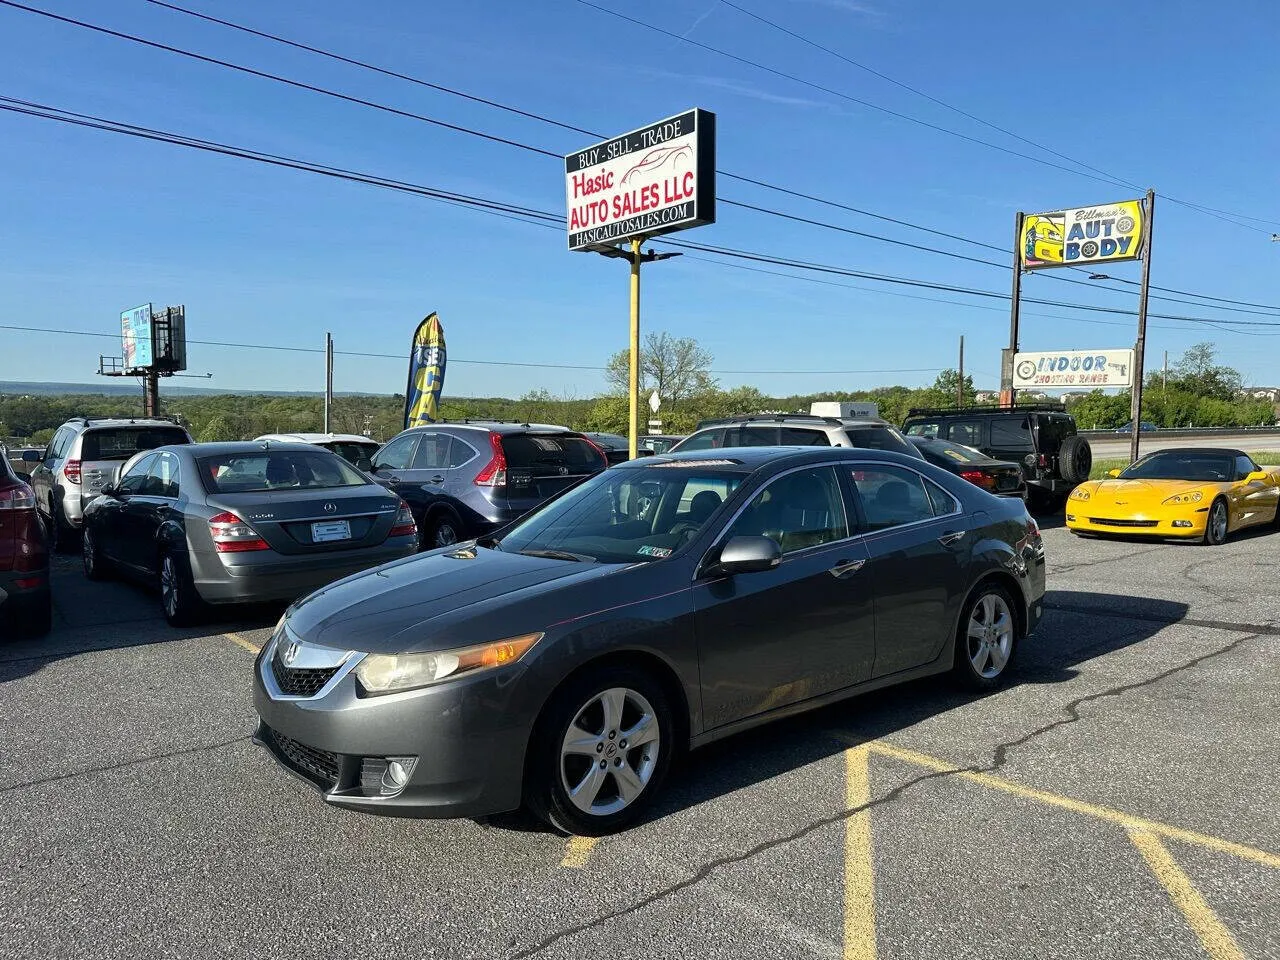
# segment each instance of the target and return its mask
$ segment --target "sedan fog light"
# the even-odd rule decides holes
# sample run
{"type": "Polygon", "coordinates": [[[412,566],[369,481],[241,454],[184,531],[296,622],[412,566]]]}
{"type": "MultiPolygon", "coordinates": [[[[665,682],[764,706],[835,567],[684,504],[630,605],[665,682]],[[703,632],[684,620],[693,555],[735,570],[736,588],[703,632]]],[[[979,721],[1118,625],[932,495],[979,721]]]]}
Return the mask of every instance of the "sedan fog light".
{"type": "Polygon", "coordinates": [[[386,770],[385,779],[398,788],[402,788],[408,781],[416,763],[416,758],[403,757],[390,759],[386,770]]]}
{"type": "Polygon", "coordinates": [[[1174,520],[1171,525],[1175,528],[1189,528],[1193,526],[1192,520],[1174,520]]]}
{"type": "Polygon", "coordinates": [[[1073,522],[1077,519],[1073,514],[1066,514],[1065,517],[1066,521],[1073,522]]]}

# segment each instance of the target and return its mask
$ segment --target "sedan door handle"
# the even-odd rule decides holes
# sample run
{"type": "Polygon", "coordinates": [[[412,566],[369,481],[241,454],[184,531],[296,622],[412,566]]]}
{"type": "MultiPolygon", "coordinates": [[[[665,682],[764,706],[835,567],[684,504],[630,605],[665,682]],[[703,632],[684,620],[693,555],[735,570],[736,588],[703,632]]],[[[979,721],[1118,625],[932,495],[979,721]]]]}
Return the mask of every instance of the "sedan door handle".
{"type": "Polygon", "coordinates": [[[441,475],[437,475],[430,478],[428,482],[432,484],[441,484],[445,481],[445,477],[441,475]]]}
{"type": "Polygon", "coordinates": [[[860,559],[849,561],[840,561],[828,571],[834,576],[839,579],[860,571],[865,564],[866,559],[860,559]]]}
{"type": "Polygon", "coordinates": [[[951,531],[944,534],[938,538],[938,542],[945,546],[950,546],[960,541],[965,535],[965,531],[951,531]]]}

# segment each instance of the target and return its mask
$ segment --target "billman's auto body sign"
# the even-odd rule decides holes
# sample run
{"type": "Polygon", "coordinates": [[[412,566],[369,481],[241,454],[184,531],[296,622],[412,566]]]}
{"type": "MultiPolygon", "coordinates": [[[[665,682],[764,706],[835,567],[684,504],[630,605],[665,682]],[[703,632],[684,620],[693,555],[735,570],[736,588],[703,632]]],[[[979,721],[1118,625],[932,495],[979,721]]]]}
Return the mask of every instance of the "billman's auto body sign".
{"type": "Polygon", "coordinates": [[[715,222],[715,115],[700,109],[695,109],[580,150],[565,157],[568,243],[570,251],[613,246],[632,237],[649,237],[715,222]]]}
{"type": "Polygon", "coordinates": [[[1027,270],[1140,258],[1142,251],[1144,215],[1142,200],[1132,200],[1030,215],[1024,217],[1020,239],[1020,252],[1023,268],[1027,270]]]}

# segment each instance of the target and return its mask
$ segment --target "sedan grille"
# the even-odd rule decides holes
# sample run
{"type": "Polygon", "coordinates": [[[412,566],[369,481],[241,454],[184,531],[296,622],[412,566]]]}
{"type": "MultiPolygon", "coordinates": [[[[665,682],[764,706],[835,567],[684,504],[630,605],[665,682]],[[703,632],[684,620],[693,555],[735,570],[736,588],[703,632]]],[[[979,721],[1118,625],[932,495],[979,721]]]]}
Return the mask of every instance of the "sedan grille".
{"type": "Polygon", "coordinates": [[[283,735],[273,730],[271,734],[280,750],[293,765],[321,781],[327,786],[333,786],[338,778],[338,754],[308,746],[283,735]]]}
{"type": "Polygon", "coordinates": [[[1098,525],[1120,527],[1143,528],[1152,528],[1158,526],[1159,521],[1151,520],[1111,519],[1090,517],[1089,520],[1091,524],[1098,525]]]}
{"type": "Polygon", "coordinates": [[[312,697],[330,681],[340,667],[294,669],[282,665],[277,658],[273,657],[271,663],[274,678],[282,693],[288,696],[312,697]]]}

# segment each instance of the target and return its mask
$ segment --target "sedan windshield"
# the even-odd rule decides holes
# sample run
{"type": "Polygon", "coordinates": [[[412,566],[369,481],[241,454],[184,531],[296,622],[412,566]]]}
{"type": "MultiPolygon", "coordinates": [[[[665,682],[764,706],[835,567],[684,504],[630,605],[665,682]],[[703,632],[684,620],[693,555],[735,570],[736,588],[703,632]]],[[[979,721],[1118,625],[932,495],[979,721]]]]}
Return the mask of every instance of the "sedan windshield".
{"type": "Polygon", "coordinates": [[[1235,472],[1235,457],[1216,453],[1182,452],[1156,452],[1135,462],[1121,472],[1120,479],[1148,479],[1216,482],[1232,480],[1235,472]]]}
{"type": "Polygon", "coordinates": [[[679,464],[663,464],[641,470],[606,471],[527,517],[500,539],[501,550],[569,560],[627,563],[660,560],[694,538],[738,487],[745,475],[735,472],[683,467],[679,464]]]}
{"type": "Polygon", "coordinates": [[[365,485],[371,481],[336,455],[323,451],[273,451],[227,454],[200,458],[197,462],[208,493],[234,493],[278,490],[319,489],[365,485]]]}

